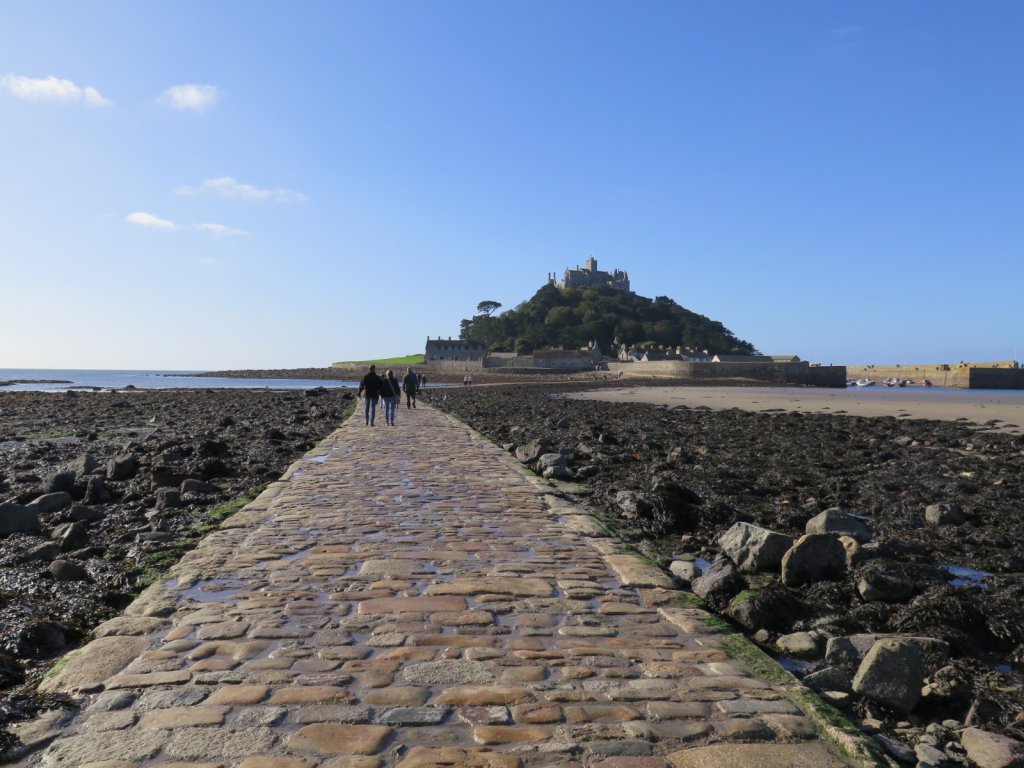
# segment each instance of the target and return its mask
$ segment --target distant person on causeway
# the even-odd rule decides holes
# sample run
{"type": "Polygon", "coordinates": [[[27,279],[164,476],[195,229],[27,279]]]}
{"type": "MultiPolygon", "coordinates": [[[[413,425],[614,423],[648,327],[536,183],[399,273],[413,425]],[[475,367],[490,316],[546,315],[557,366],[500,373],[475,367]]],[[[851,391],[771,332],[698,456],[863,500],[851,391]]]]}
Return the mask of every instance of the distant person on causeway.
{"type": "Polygon", "coordinates": [[[418,379],[412,368],[410,367],[403,379],[402,384],[403,390],[406,395],[406,399],[407,409],[416,408],[416,396],[418,385],[418,379]]]}
{"type": "Polygon", "coordinates": [[[381,392],[384,404],[386,423],[395,426],[395,419],[396,406],[400,398],[401,393],[399,381],[395,378],[393,371],[389,369],[381,380],[381,392]]]}
{"type": "Polygon", "coordinates": [[[357,394],[357,397],[362,397],[365,391],[365,406],[364,410],[366,425],[374,426],[377,402],[378,398],[381,393],[382,381],[375,370],[375,365],[371,365],[368,371],[361,380],[357,394]]]}

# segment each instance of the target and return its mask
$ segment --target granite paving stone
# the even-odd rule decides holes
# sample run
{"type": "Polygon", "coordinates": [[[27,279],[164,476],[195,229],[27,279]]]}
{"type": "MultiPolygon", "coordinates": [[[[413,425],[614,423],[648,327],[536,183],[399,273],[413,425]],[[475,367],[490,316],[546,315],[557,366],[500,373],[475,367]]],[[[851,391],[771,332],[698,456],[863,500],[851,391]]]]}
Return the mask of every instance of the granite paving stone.
{"type": "Polygon", "coordinates": [[[151,587],[119,617],[108,621],[49,684],[58,692],[102,691],[23,767],[142,768],[544,768],[663,768],[704,764],[755,766],[756,751],[794,765],[838,766],[819,743],[812,721],[778,691],[730,659],[705,611],[684,606],[667,575],[624,548],[591,518],[542,480],[525,475],[515,458],[425,403],[400,415],[395,429],[366,428],[357,413],[174,566],[168,579],[151,587]]]}

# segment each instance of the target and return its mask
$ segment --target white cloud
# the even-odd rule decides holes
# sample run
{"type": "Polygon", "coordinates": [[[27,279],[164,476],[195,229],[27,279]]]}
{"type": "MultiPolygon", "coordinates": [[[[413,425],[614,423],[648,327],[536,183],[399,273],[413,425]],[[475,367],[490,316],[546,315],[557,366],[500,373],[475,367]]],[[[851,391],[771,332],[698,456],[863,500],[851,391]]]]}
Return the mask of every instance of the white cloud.
{"type": "Polygon", "coordinates": [[[145,212],[133,212],[125,217],[125,221],[139,226],[166,231],[170,231],[177,228],[175,223],[145,212]]]}
{"type": "Polygon", "coordinates": [[[51,75],[45,78],[33,78],[12,73],[0,77],[0,86],[19,98],[30,101],[52,101],[66,103],[80,102],[93,107],[104,107],[111,106],[112,102],[104,97],[97,89],[91,86],[82,87],[70,80],[61,79],[51,75]]]}
{"type": "Polygon", "coordinates": [[[163,103],[175,109],[202,112],[216,104],[222,93],[215,85],[183,84],[170,87],[162,94],[159,100],[163,103]]]}
{"type": "Polygon", "coordinates": [[[249,233],[243,230],[216,223],[202,223],[196,226],[201,231],[209,235],[215,239],[219,239],[227,237],[247,236],[249,233]]]}
{"type": "Polygon", "coordinates": [[[205,193],[212,193],[226,198],[260,202],[269,200],[284,203],[305,201],[306,196],[300,192],[283,188],[265,189],[242,183],[231,177],[223,177],[205,180],[197,187],[181,187],[176,190],[178,194],[187,195],[197,195],[205,193]]]}

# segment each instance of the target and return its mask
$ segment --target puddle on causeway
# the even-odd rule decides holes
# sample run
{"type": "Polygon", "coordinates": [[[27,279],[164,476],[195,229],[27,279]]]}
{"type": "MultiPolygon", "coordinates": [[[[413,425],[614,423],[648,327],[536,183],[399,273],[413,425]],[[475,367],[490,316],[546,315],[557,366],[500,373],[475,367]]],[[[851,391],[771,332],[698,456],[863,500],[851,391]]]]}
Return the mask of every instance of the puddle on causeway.
{"type": "Polygon", "coordinates": [[[228,580],[202,580],[181,593],[182,597],[199,602],[237,602],[237,596],[247,591],[248,587],[228,580]]]}
{"type": "Polygon", "coordinates": [[[711,562],[704,558],[700,557],[696,557],[693,561],[694,565],[698,568],[701,575],[702,575],[711,567],[711,562]]]}
{"type": "Polygon", "coordinates": [[[322,455],[320,455],[309,457],[308,461],[322,463],[326,461],[328,457],[327,453],[322,455]]]}

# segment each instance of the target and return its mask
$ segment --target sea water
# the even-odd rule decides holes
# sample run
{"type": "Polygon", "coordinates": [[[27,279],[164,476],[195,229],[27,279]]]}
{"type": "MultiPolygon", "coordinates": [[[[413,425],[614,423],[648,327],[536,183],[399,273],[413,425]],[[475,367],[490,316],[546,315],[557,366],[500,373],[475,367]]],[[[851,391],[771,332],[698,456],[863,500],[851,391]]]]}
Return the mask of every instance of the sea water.
{"type": "Polygon", "coordinates": [[[0,392],[19,391],[49,391],[60,392],[72,389],[123,389],[129,386],[142,389],[199,388],[290,389],[357,387],[359,382],[344,380],[219,378],[198,376],[199,371],[43,369],[0,369],[0,392]],[[2,381],[27,380],[34,383],[2,385],[2,381]],[[58,383],[41,383],[45,381],[58,383]]]}

